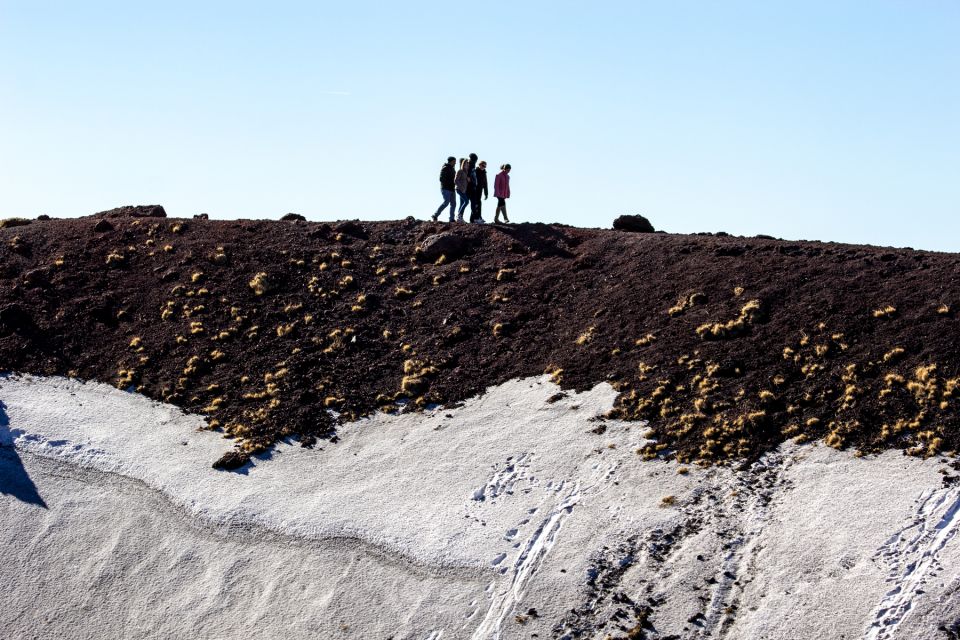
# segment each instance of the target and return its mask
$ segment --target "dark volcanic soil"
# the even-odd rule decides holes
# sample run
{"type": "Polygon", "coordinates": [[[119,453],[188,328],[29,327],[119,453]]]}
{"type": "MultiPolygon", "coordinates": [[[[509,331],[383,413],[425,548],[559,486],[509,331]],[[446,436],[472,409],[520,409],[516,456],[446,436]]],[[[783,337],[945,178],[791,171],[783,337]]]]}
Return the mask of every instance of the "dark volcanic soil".
{"type": "Polygon", "coordinates": [[[463,244],[440,258],[416,253],[427,236],[452,229],[427,222],[349,223],[190,220],[122,217],[39,221],[0,230],[0,370],[104,381],[208,416],[210,426],[238,438],[234,464],[290,435],[307,445],[335,435],[336,422],[370,413],[457,402],[512,378],[549,373],[564,386],[584,389],[606,380],[620,391],[614,416],[648,420],[653,443],[641,454],[704,462],[751,458],[787,439],[824,439],[832,446],[874,451],[894,447],[919,456],[960,450],[958,415],[960,255],[857,246],[711,236],[638,234],[534,224],[452,227],[463,244]]]}

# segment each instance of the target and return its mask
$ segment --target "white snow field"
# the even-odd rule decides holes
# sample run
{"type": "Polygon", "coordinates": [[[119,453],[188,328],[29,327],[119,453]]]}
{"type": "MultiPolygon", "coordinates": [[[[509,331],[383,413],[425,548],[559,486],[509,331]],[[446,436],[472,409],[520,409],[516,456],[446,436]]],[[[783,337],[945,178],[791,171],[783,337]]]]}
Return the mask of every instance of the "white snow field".
{"type": "Polygon", "coordinates": [[[307,449],[287,443],[237,473],[215,471],[210,466],[232,443],[201,429],[202,418],[108,386],[57,378],[0,376],[0,634],[1,638],[394,638],[441,639],[622,637],[675,638],[957,638],[960,610],[960,486],[944,484],[940,461],[911,459],[898,452],[860,458],[817,445],[786,445],[744,471],[728,467],[679,469],[675,463],[641,460],[644,425],[601,419],[617,394],[606,383],[584,393],[563,393],[545,377],[511,381],[457,407],[399,415],[380,415],[339,428],[340,442],[307,449]]]}

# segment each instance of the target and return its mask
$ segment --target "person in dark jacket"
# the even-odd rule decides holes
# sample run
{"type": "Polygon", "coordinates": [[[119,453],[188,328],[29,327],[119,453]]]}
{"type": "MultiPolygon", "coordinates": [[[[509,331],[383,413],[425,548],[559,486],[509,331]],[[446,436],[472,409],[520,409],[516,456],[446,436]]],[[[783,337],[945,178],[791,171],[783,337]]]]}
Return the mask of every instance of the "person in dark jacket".
{"type": "Polygon", "coordinates": [[[471,215],[470,222],[482,224],[486,222],[482,219],[482,207],[481,194],[485,200],[489,197],[488,181],[487,177],[485,161],[480,161],[475,172],[476,179],[475,188],[471,195],[471,215]]]}
{"type": "Polygon", "coordinates": [[[476,172],[478,164],[478,155],[472,152],[468,157],[468,176],[469,180],[467,193],[470,201],[471,211],[469,219],[471,223],[475,222],[478,216],[477,209],[477,202],[479,201],[477,176],[476,172]]]}
{"type": "Polygon", "coordinates": [[[460,203],[456,218],[457,222],[463,222],[463,213],[469,201],[470,177],[470,168],[468,159],[462,158],[460,161],[460,168],[455,175],[455,187],[460,199],[460,203]]]}
{"type": "Polygon", "coordinates": [[[441,169],[439,178],[441,190],[444,201],[432,217],[434,221],[438,220],[440,215],[449,203],[450,209],[450,222],[454,222],[456,203],[455,168],[456,157],[450,156],[441,169]]]}

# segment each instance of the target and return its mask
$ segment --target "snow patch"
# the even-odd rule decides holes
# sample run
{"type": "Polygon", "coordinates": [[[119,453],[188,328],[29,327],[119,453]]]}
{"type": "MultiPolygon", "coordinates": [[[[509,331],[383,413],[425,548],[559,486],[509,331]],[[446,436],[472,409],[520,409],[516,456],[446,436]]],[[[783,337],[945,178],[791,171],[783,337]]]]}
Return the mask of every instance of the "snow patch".
{"type": "Polygon", "coordinates": [[[108,386],[55,378],[0,377],[0,441],[5,447],[0,469],[30,474],[47,510],[0,493],[1,582],[14,586],[0,592],[0,626],[17,635],[96,634],[94,626],[80,630],[73,611],[96,605],[106,613],[97,621],[121,635],[132,624],[174,635],[226,636],[268,619],[287,637],[505,638],[622,635],[644,627],[649,635],[685,638],[924,637],[950,625],[960,597],[960,489],[942,487],[937,461],[909,459],[897,452],[862,459],[821,446],[785,445],[744,469],[717,467],[677,474],[677,464],[640,459],[643,424],[606,420],[602,435],[591,421],[608,411],[617,393],[607,385],[561,397],[547,377],[511,381],[455,408],[392,416],[380,415],[340,427],[340,442],[307,449],[285,442],[238,473],[218,472],[209,467],[232,443],[202,428],[203,419],[108,386]],[[274,620],[279,608],[302,612],[290,619],[274,620]],[[117,593],[138,604],[111,608],[117,593]]]}

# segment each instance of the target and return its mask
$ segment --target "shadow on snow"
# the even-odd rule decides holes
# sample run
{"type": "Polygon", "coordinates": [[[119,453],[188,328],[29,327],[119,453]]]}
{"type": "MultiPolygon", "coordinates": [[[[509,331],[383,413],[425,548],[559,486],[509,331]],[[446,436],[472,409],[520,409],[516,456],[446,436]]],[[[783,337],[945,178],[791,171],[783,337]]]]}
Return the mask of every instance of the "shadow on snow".
{"type": "Polygon", "coordinates": [[[23,465],[13,445],[13,440],[16,434],[10,429],[9,420],[4,403],[0,400],[0,494],[9,495],[25,503],[37,505],[46,510],[47,506],[23,465]]]}

